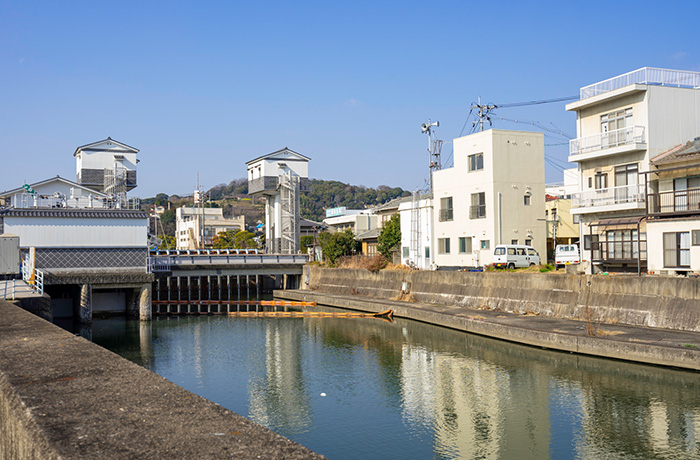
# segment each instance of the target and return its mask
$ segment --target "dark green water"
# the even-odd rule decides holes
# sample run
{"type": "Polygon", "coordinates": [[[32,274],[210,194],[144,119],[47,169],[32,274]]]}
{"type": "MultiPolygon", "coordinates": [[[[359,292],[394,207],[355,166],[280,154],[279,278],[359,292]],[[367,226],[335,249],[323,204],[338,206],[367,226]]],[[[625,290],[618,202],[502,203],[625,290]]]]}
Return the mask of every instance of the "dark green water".
{"type": "Polygon", "coordinates": [[[450,458],[551,459],[677,459],[700,458],[700,374],[535,349],[405,320],[390,323],[375,319],[311,318],[244,318],[214,316],[162,317],[146,324],[119,318],[94,321],[92,340],[186,388],[333,459],[437,459],[450,458]]]}

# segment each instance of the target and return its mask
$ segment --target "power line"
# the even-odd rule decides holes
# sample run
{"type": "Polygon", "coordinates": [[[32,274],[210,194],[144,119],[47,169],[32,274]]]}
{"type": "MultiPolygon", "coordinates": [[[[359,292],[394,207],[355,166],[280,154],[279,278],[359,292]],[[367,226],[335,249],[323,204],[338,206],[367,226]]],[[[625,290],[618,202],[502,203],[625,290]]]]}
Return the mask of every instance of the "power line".
{"type": "Polygon", "coordinates": [[[569,96],[557,98],[540,100],[520,102],[515,103],[497,104],[492,104],[497,108],[519,107],[522,106],[535,105],[551,103],[561,102],[578,99],[580,97],[577,95],[575,96],[569,96]]]}

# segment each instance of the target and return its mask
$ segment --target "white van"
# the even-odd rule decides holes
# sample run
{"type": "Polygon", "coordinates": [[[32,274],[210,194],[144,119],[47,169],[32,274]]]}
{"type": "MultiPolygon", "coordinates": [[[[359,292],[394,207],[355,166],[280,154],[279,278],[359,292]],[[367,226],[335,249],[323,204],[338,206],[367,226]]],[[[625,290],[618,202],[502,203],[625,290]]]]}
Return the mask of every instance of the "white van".
{"type": "Polygon", "coordinates": [[[580,264],[580,254],[578,245],[574,244],[572,245],[557,245],[555,249],[555,265],[560,266],[572,264],[580,264]]]}
{"type": "Polygon", "coordinates": [[[540,264],[540,257],[536,250],[530,246],[518,245],[497,245],[494,250],[494,260],[493,265],[497,268],[507,268],[511,269],[521,267],[527,267],[540,264]]]}

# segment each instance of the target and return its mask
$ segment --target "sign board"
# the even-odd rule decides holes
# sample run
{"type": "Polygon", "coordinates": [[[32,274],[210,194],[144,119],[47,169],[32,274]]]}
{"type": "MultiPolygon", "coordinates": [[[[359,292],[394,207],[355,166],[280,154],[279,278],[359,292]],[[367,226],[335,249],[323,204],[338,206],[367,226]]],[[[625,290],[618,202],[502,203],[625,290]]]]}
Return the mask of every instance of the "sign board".
{"type": "Polygon", "coordinates": [[[335,207],[337,208],[332,208],[326,209],[326,216],[327,218],[332,217],[336,217],[344,215],[347,209],[346,207],[335,207]]]}

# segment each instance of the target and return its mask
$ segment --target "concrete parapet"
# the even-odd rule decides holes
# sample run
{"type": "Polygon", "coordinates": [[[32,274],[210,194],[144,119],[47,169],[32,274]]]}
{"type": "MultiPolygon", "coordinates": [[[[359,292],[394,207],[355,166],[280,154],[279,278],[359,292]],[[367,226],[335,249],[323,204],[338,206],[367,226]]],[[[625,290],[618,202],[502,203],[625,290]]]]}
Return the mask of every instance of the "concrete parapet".
{"type": "MultiPolygon", "coordinates": [[[[0,457],[23,459],[90,458],[122,459],[127,458],[324,458],[308,449],[184,389],[139,366],[81,338],[59,328],[9,303],[0,301],[0,457]]],[[[145,329],[150,323],[142,323],[145,329]]]]}
{"type": "Polygon", "coordinates": [[[386,299],[399,298],[404,285],[410,289],[402,294],[418,301],[435,304],[464,306],[468,308],[493,309],[509,312],[530,312],[551,317],[577,319],[592,318],[596,321],[688,331],[700,332],[700,280],[696,278],[681,278],[552,274],[497,272],[459,272],[386,270],[375,273],[357,269],[329,269],[308,265],[305,269],[305,277],[309,282],[306,288],[334,294],[357,295],[386,299]]]}

